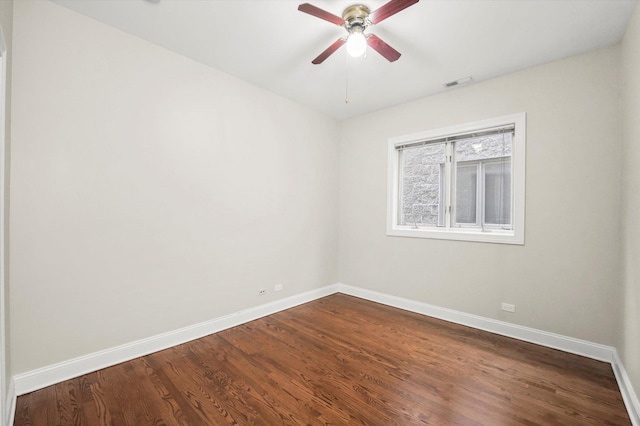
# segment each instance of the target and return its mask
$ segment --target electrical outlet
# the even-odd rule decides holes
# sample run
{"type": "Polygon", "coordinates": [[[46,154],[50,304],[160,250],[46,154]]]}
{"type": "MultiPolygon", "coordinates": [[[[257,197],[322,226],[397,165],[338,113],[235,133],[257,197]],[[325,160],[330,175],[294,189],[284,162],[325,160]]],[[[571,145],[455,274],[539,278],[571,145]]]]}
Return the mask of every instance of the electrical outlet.
{"type": "Polygon", "coordinates": [[[501,305],[501,309],[504,311],[514,313],[516,308],[514,304],[510,304],[506,303],[503,302],[501,305]]]}
{"type": "Polygon", "coordinates": [[[277,292],[282,291],[283,289],[283,284],[275,284],[274,287],[274,291],[277,292]]]}
{"type": "Polygon", "coordinates": [[[268,292],[267,291],[266,289],[260,289],[258,295],[264,295],[268,292]]]}

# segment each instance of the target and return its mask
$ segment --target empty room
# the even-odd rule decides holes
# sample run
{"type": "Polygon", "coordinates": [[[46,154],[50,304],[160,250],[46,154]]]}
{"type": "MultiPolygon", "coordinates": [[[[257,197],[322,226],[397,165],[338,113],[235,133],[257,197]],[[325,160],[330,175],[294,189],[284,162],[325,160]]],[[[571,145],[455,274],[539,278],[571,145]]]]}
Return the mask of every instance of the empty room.
{"type": "Polygon", "coordinates": [[[0,297],[0,425],[640,425],[640,166],[640,54],[640,7],[635,0],[316,0],[0,0],[0,297]]]}

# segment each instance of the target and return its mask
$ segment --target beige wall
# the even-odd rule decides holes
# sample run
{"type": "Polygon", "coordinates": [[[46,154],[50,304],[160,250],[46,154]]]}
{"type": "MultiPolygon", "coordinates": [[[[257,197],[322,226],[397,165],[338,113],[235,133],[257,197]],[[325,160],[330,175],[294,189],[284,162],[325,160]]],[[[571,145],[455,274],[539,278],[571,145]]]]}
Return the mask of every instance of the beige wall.
{"type": "MultiPolygon", "coordinates": [[[[4,229],[5,233],[4,240],[0,244],[4,244],[4,273],[5,285],[3,299],[4,304],[0,308],[5,320],[5,345],[8,347],[10,343],[9,293],[8,266],[9,268],[8,225],[10,149],[11,99],[11,71],[13,12],[13,0],[0,1],[0,26],[7,45],[6,85],[5,124],[5,145],[3,170],[5,174],[5,197],[3,201],[5,220],[4,229]]],[[[9,386],[11,373],[10,355],[8,349],[4,355],[5,359],[5,367],[4,371],[0,372],[2,379],[0,395],[0,403],[4,407],[9,386]]],[[[0,413],[7,415],[2,408],[0,413]]],[[[0,419],[1,424],[4,419],[0,419]]]]}
{"type": "Polygon", "coordinates": [[[16,374],[237,311],[337,282],[338,125],[335,121],[285,99],[48,2],[27,0],[15,3],[11,231],[11,322],[13,370],[16,374]],[[272,294],[275,283],[284,283],[285,292],[272,294]],[[266,296],[257,296],[260,287],[271,290],[266,296]]]}
{"type": "Polygon", "coordinates": [[[622,344],[618,347],[625,367],[632,381],[636,393],[640,393],[640,265],[638,261],[640,257],[640,170],[638,166],[640,162],[640,7],[636,6],[634,15],[627,29],[622,45],[623,95],[623,143],[622,156],[623,160],[622,179],[622,218],[621,222],[623,267],[622,278],[624,309],[622,344]]]}
{"type": "Polygon", "coordinates": [[[469,86],[346,121],[342,125],[340,153],[341,186],[340,195],[340,281],[347,284],[608,345],[617,343],[620,326],[618,213],[620,201],[620,156],[619,47],[612,47],[469,86]],[[385,235],[387,183],[387,140],[392,137],[520,112],[527,112],[526,231],[524,246],[395,237],[385,235]],[[510,314],[499,310],[502,301],[516,305],[516,314],[510,314]]]}

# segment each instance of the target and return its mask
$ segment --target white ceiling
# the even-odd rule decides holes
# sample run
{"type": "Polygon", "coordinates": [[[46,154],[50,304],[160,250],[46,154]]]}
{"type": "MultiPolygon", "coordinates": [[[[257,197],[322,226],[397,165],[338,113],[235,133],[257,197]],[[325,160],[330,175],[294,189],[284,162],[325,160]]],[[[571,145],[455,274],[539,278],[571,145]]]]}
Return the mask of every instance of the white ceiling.
{"type": "MultiPolygon", "coordinates": [[[[340,17],[344,8],[358,0],[51,0],[56,3],[93,18],[337,118],[343,119],[445,91],[444,83],[468,76],[479,81],[618,43],[621,39],[636,4],[636,0],[423,0],[368,30],[377,35],[403,54],[397,62],[390,63],[370,49],[366,58],[348,59],[344,46],[321,65],[312,65],[311,61],[335,40],[346,34],[345,29],[296,10],[298,5],[307,1],[340,17]],[[347,79],[350,103],[344,104],[347,79]]],[[[373,10],[387,2],[378,0],[361,1],[373,10]]]]}

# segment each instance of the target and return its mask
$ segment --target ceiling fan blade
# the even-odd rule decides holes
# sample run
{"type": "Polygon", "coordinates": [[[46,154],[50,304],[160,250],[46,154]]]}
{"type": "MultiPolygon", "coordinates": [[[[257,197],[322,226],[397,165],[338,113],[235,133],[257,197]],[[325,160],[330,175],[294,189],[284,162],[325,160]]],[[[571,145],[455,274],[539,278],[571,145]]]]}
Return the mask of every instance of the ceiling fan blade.
{"type": "Polygon", "coordinates": [[[298,10],[302,12],[306,13],[319,18],[335,24],[341,26],[344,24],[344,20],[342,18],[321,9],[308,3],[303,4],[299,5],[298,10]]]}
{"type": "Polygon", "coordinates": [[[387,18],[393,15],[418,2],[420,0],[391,0],[373,12],[369,15],[369,19],[372,24],[377,24],[387,18]]]}
{"type": "Polygon", "coordinates": [[[312,61],[312,64],[321,64],[325,60],[343,45],[346,43],[346,38],[339,38],[317,57],[312,61]]]}
{"type": "Polygon", "coordinates": [[[381,39],[375,35],[369,34],[367,37],[367,44],[388,60],[389,62],[393,62],[400,58],[401,54],[381,39]]]}

